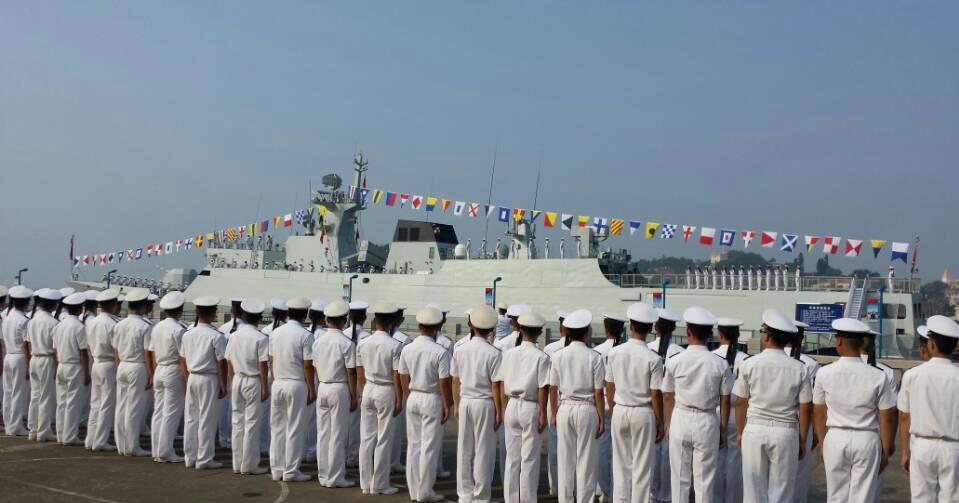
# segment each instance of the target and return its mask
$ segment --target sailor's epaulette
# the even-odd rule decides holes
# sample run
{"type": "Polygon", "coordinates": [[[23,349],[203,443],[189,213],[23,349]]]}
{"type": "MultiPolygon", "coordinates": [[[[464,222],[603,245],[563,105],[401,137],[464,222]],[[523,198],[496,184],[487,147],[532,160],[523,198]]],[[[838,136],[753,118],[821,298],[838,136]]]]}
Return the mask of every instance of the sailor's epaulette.
{"type": "Polygon", "coordinates": [[[682,353],[683,352],[678,352],[671,355],[667,355],[666,358],[667,360],[678,355],[682,353]]]}
{"type": "Polygon", "coordinates": [[[751,355],[747,354],[746,358],[744,358],[744,361],[749,359],[750,358],[751,358],[756,355],[751,355]]]}

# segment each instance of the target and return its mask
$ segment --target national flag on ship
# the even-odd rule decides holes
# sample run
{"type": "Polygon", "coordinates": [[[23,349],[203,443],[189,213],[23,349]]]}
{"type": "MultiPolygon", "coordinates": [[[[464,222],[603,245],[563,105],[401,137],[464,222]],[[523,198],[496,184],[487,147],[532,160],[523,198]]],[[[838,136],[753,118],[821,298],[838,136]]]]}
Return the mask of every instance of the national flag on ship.
{"type": "Polygon", "coordinates": [[[863,241],[855,239],[847,239],[845,249],[845,256],[850,257],[856,257],[860,255],[862,248],[863,241]]]}
{"type": "Polygon", "coordinates": [[[498,220],[501,222],[509,222],[510,216],[510,208],[502,207],[499,208],[498,220]]]}
{"type": "Polygon", "coordinates": [[[561,228],[566,231],[571,231],[573,225],[574,219],[574,215],[562,213],[561,228]]]}
{"type": "Polygon", "coordinates": [[[781,251],[793,252],[798,243],[798,235],[786,234],[782,234],[781,251]]]}
{"type": "Polygon", "coordinates": [[[702,227],[700,231],[699,243],[706,246],[712,246],[715,236],[716,229],[709,227],[702,227]]]}
{"type": "Polygon", "coordinates": [[[696,230],[696,226],[683,225],[683,236],[684,242],[688,242],[690,238],[696,230]]]}
{"type": "Polygon", "coordinates": [[[841,243],[841,237],[831,236],[826,236],[823,241],[823,252],[827,254],[834,254],[838,253],[839,247],[841,243]]]}
{"type": "Polygon", "coordinates": [[[613,219],[610,224],[610,235],[617,236],[621,235],[625,224],[625,221],[621,219],[613,219]]]}
{"type": "Polygon", "coordinates": [[[465,207],[465,202],[461,201],[456,201],[454,205],[453,214],[456,216],[460,216],[463,214],[465,207]]]}
{"type": "Polygon", "coordinates": [[[594,217],[593,224],[594,229],[597,234],[601,234],[603,230],[608,228],[608,219],[601,217],[594,217]]]}
{"type": "Polygon", "coordinates": [[[760,246],[768,248],[773,246],[777,241],[778,232],[762,231],[760,235],[760,246]]]}
{"type": "Polygon", "coordinates": [[[736,233],[735,230],[726,229],[722,229],[720,232],[720,239],[719,244],[723,246],[732,246],[733,244],[736,233]]]}
{"type": "Polygon", "coordinates": [[[545,212],[544,217],[544,227],[553,228],[555,225],[557,217],[557,212],[545,212]]]}
{"type": "Polygon", "coordinates": [[[909,242],[892,242],[891,247],[891,261],[901,260],[904,263],[906,263],[908,258],[909,242]]]}
{"type": "Polygon", "coordinates": [[[754,239],[756,234],[755,231],[746,230],[741,231],[741,236],[744,244],[744,248],[748,248],[748,247],[754,239]]]}
{"type": "Polygon", "coordinates": [[[656,234],[661,224],[654,222],[647,222],[645,226],[645,239],[652,239],[656,234]]]}
{"type": "Polygon", "coordinates": [[[429,196],[431,197],[427,197],[425,207],[425,211],[430,212],[434,211],[435,208],[438,200],[436,197],[429,196]]]}
{"type": "Polygon", "coordinates": [[[878,258],[879,254],[887,242],[884,240],[871,240],[870,242],[872,250],[874,254],[874,258],[878,258]]]}

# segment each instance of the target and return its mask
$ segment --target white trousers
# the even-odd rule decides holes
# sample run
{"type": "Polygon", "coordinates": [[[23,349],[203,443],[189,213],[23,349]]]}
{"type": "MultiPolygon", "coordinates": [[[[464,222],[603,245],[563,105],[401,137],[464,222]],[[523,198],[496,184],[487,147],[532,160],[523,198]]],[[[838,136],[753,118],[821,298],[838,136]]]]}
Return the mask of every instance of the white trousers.
{"type": "MultiPolygon", "coordinates": [[[[348,432],[346,451],[346,463],[349,465],[358,465],[358,461],[360,437],[360,430],[361,412],[359,406],[357,409],[349,413],[350,417],[350,422],[348,432]]],[[[357,402],[362,404],[362,395],[357,394],[357,402]]]]}
{"type": "MultiPolygon", "coordinates": [[[[462,398],[460,401],[457,446],[457,492],[460,502],[489,502],[491,497],[493,472],[495,461],[495,441],[496,435],[494,431],[495,408],[491,399],[480,399],[462,398]]],[[[509,434],[507,434],[507,450],[509,445],[509,434]]],[[[507,453],[507,464],[509,458],[507,453]]]]}
{"type": "Polygon", "coordinates": [[[78,363],[76,364],[61,364],[57,366],[56,383],[56,434],[58,443],[66,445],[77,443],[79,439],[79,428],[82,412],[83,367],[78,363]]]}
{"type": "Polygon", "coordinates": [[[797,503],[806,503],[812,482],[812,466],[813,460],[812,449],[814,434],[812,424],[810,424],[805,449],[806,454],[802,459],[798,461],[797,475],[795,485],[793,502],[797,503]]]}
{"type": "Polygon", "coordinates": [[[117,384],[117,403],[115,413],[115,429],[114,434],[118,453],[127,456],[133,455],[135,451],[140,449],[139,438],[143,415],[145,411],[144,400],[146,393],[147,371],[144,363],[121,362],[117,368],[116,380],[117,384]]]}
{"type": "Polygon", "coordinates": [[[715,501],[719,503],[738,503],[743,501],[743,481],[741,452],[736,446],[737,429],[734,414],[731,409],[726,438],[727,442],[726,448],[719,450],[715,487],[715,501]]]}
{"type": "Polygon", "coordinates": [[[559,489],[558,498],[560,503],[588,503],[594,502],[597,484],[598,447],[596,437],[599,419],[594,405],[590,403],[565,401],[560,405],[557,415],[558,439],[558,466],[563,467],[558,474],[559,489]]]}
{"type": "Polygon", "coordinates": [[[411,500],[418,501],[428,499],[435,494],[434,489],[439,451],[439,446],[442,441],[442,404],[440,394],[413,392],[409,395],[407,406],[407,436],[408,440],[406,470],[407,485],[411,500]]]}
{"type": "Polygon", "coordinates": [[[749,419],[744,430],[742,448],[744,500],[761,503],[768,502],[791,502],[794,496],[795,479],[798,468],[798,458],[799,446],[797,429],[778,423],[749,419]]]}
{"type": "Polygon", "coordinates": [[[26,417],[29,405],[30,389],[27,379],[28,370],[26,360],[23,354],[5,354],[3,361],[3,374],[2,378],[3,396],[2,414],[4,422],[5,434],[10,436],[19,435],[26,435],[29,431],[22,425],[26,417]]]}
{"type": "Polygon", "coordinates": [[[696,503],[712,502],[715,495],[714,488],[719,448],[719,420],[715,412],[692,411],[676,407],[673,412],[670,425],[669,442],[669,452],[671,475],[672,501],[686,503],[690,498],[691,488],[695,493],[696,503]]]}
{"type": "Polygon", "coordinates": [[[920,503],[929,502],[942,502],[955,501],[959,492],[959,442],[953,442],[937,439],[931,439],[911,436],[910,443],[910,474],[911,501],[920,503]]]}
{"type": "Polygon", "coordinates": [[[29,361],[31,390],[28,414],[28,427],[31,435],[36,435],[38,439],[55,439],[52,429],[56,411],[55,364],[52,356],[34,357],[29,361]]]}
{"type": "Polygon", "coordinates": [[[827,501],[834,503],[871,503],[878,488],[878,475],[881,453],[881,443],[878,432],[830,428],[825,437],[823,448],[823,462],[825,471],[827,490],[827,501]]]}
{"type": "Polygon", "coordinates": [[[329,486],[346,480],[345,475],[346,449],[350,418],[349,405],[349,391],[347,383],[320,383],[317,391],[316,408],[317,442],[316,449],[318,473],[318,479],[321,484],[329,486]]]}
{"type": "Polygon", "coordinates": [[[288,481],[299,475],[305,438],[305,412],[307,393],[306,382],[297,380],[275,380],[272,387],[272,402],[270,416],[271,429],[270,464],[272,474],[275,479],[281,478],[288,481]]]}
{"type": "Polygon", "coordinates": [[[92,369],[91,382],[91,402],[87,428],[87,436],[85,440],[85,448],[92,450],[99,450],[108,448],[110,435],[113,428],[116,404],[116,384],[117,368],[113,361],[94,362],[92,369]]]}
{"type": "MultiPolygon", "coordinates": [[[[270,451],[270,447],[272,438],[270,422],[271,422],[272,391],[271,395],[262,405],[260,421],[261,426],[260,445],[261,455],[268,454],[270,451]]],[[[267,383],[273,383],[269,378],[267,383]]]]}
{"type": "Polygon", "coordinates": [[[597,483],[599,491],[597,495],[602,495],[607,501],[613,499],[612,454],[612,446],[611,427],[612,413],[608,408],[605,412],[605,426],[603,435],[597,440],[598,448],[598,466],[597,483]]]}
{"type": "Polygon", "coordinates": [[[258,467],[260,460],[260,441],[261,427],[260,423],[262,410],[260,377],[234,375],[231,393],[231,437],[233,471],[244,474],[250,474],[258,467]]]}
{"type": "Polygon", "coordinates": [[[504,500],[508,503],[533,503],[537,501],[542,443],[542,437],[538,429],[539,407],[537,402],[511,399],[506,407],[502,429],[506,430],[506,466],[503,484],[504,500]]]}
{"type": "Polygon", "coordinates": [[[312,405],[308,405],[305,410],[306,422],[305,428],[306,434],[304,453],[304,460],[311,458],[315,459],[317,440],[316,407],[312,405]]]}
{"type": "Polygon", "coordinates": [[[666,503],[671,502],[672,498],[671,483],[671,474],[669,454],[669,442],[665,440],[655,445],[655,463],[652,474],[652,496],[651,500],[655,503],[666,503]]]}
{"type": "Polygon", "coordinates": [[[361,421],[359,455],[359,472],[361,489],[368,491],[383,491],[390,486],[389,473],[390,475],[394,423],[393,412],[395,404],[395,391],[393,385],[380,385],[367,382],[360,407],[361,413],[361,421]]]}
{"type": "MultiPolygon", "coordinates": [[[[227,396],[222,399],[218,399],[220,412],[217,419],[217,444],[224,448],[230,448],[232,440],[232,400],[230,396],[227,396]]],[[[232,390],[232,383],[228,383],[228,387],[232,390]]]]}
{"type": "Polygon", "coordinates": [[[214,460],[215,452],[215,440],[219,402],[217,397],[218,391],[218,376],[214,374],[196,374],[190,373],[188,378],[186,388],[184,436],[183,443],[185,463],[187,467],[194,467],[202,468],[214,460]]]}
{"type": "Polygon", "coordinates": [[[547,444],[547,474],[549,489],[552,494],[558,494],[558,489],[557,448],[558,440],[557,431],[552,425],[553,412],[550,406],[548,411],[547,444]]]}
{"type": "Polygon", "coordinates": [[[393,429],[394,435],[394,440],[392,444],[392,453],[391,458],[393,467],[398,467],[402,466],[403,457],[402,455],[403,443],[406,437],[406,397],[403,397],[403,406],[401,414],[394,418],[394,425],[393,429]]]}
{"type": "Polygon", "coordinates": [[[154,459],[168,460],[175,457],[174,441],[183,415],[185,396],[185,385],[179,365],[159,365],[154,372],[154,404],[151,422],[151,452],[154,459]]]}
{"type": "Polygon", "coordinates": [[[651,484],[655,458],[656,418],[652,407],[627,407],[618,404],[613,410],[611,423],[613,490],[612,500],[617,503],[648,502],[651,497],[651,484]]]}

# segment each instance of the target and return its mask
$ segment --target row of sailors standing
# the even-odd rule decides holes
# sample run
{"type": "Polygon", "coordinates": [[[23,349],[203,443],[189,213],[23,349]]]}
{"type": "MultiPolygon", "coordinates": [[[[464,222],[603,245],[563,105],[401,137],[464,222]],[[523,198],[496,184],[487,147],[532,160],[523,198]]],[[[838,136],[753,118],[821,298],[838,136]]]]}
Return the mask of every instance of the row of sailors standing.
{"type": "Polygon", "coordinates": [[[751,266],[727,267],[708,266],[704,267],[687,267],[685,274],[685,286],[689,289],[755,290],[788,290],[792,288],[797,291],[801,289],[801,268],[796,267],[794,277],[790,273],[790,265],[779,266],[775,265],[755,267],[751,266]]]}

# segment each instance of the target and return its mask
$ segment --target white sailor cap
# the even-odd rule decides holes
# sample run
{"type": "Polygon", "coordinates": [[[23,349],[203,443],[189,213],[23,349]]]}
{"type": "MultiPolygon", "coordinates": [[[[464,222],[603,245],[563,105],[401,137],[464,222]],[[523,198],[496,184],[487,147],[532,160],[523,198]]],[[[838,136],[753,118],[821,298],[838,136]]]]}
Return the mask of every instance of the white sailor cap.
{"type": "Polygon", "coordinates": [[[564,310],[557,310],[555,314],[558,319],[564,319],[569,316],[569,312],[564,310]]]}
{"type": "Polygon", "coordinates": [[[717,317],[717,327],[741,327],[744,323],[743,321],[735,318],[727,317],[717,317]]]}
{"type": "Polygon", "coordinates": [[[542,328],[545,324],[545,320],[538,314],[534,312],[529,312],[523,314],[519,317],[517,322],[520,326],[524,327],[533,328],[542,328]]]}
{"type": "Polygon", "coordinates": [[[7,293],[13,299],[28,299],[33,297],[34,292],[27,287],[19,285],[11,287],[7,293]]]}
{"type": "Polygon", "coordinates": [[[395,314],[398,309],[394,304],[387,302],[380,301],[373,304],[370,309],[371,313],[375,315],[386,315],[395,314]]]}
{"type": "Polygon", "coordinates": [[[530,305],[522,304],[513,304],[508,307],[506,315],[509,317],[518,317],[526,313],[531,311],[530,305]]]}
{"type": "Polygon", "coordinates": [[[96,299],[99,302],[103,302],[114,301],[118,299],[119,295],[119,290],[116,288],[109,288],[98,293],[96,299]]]}
{"type": "Polygon", "coordinates": [[[194,299],[193,304],[197,307],[214,307],[218,305],[220,301],[218,297],[212,296],[204,296],[194,299]]]}
{"type": "Polygon", "coordinates": [[[430,303],[432,304],[427,304],[426,308],[427,307],[431,307],[435,308],[445,315],[449,313],[450,309],[448,305],[440,303],[430,303]]]}
{"type": "Polygon", "coordinates": [[[65,298],[71,295],[77,291],[73,288],[71,287],[64,287],[60,289],[59,290],[64,297],[65,298]]]}
{"type": "Polygon", "coordinates": [[[47,288],[42,288],[35,290],[33,294],[35,296],[33,297],[41,298],[51,289],[47,288]]]}
{"type": "Polygon", "coordinates": [[[783,332],[793,334],[798,333],[798,329],[792,319],[779,310],[771,308],[763,311],[762,316],[762,320],[763,324],[770,328],[783,332]]]}
{"type": "Polygon", "coordinates": [[[675,323],[682,319],[676,314],[664,308],[657,308],[658,318],[667,321],[675,323]]]}
{"type": "Polygon", "coordinates": [[[148,299],[149,291],[145,289],[137,288],[139,289],[134,289],[127,293],[126,300],[128,303],[144,301],[148,299]]]}
{"type": "Polygon", "coordinates": [[[322,313],[326,305],[325,302],[319,299],[313,299],[311,302],[310,310],[322,313]]]}
{"type": "Polygon", "coordinates": [[[588,310],[580,309],[570,313],[564,320],[562,324],[565,328],[572,329],[579,329],[588,327],[592,322],[592,313],[588,310]]]}
{"type": "Polygon", "coordinates": [[[602,315],[605,319],[609,319],[620,323],[625,323],[625,319],[620,315],[613,314],[607,313],[602,313],[602,315]]]}
{"type": "Polygon", "coordinates": [[[917,327],[916,331],[918,335],[922,338],[928,339],[928,327],[925,325],[921,325],[917,327]]]}
{"type": "Polygon", "coordinates": [[[272,298],[270,302],[272,309],[283,311],[287,311],[288,308],[286,299],[280,298],[272,298]]]}
{"type": "Polygon", "coordinates": [[[434,307],[425,307],[416,313],[416,322],[423,325],[437,325],[442,323],[443,316],[441,312],[434,307]]]}
{"type": "Polygon", "coordinates": [[[7,295],[8,294],[8,290],[7,287],[0,285],[0,297],[3,297],[7,295]]]}
{"type": "Polygon", "coordinates": [[[688,324],[711,327],[716,325],[717,321],[716,317],[711,312],[704,308],[697,306],[696,306],[685,309],[683,313],[683,320],[688,324]]]}
{"type": "Polygon", "coordinates": [[[804,330],[810,326],[806,323],[798,320],[793,320],[794,325],[799,329],[803,329],[804,330]]]}
{"type": "Polygon", "coordinates": [[[291,298],[286,304],[286,307],[290,310],[307,310],[311,307],[311,302],[309,299],[302,297],[291,298]]]}
{"type": "Polygon", "coordinates": [[[339,300],[330,303],[325,306],[323,311],[325,316],[331,318],[337,318],[342,317],[347,315],[349,311],[349,305],[345,301],[339,300]]]}
{"type": "Polygon", "coordinates": [[[658,320],[659,316],[657,310],[648,304],[636,302],[628,306],[626,314],[630,320],[641,323],[652,324],[658,320]]]}
{"type": "Polygon", "coordinates": [[[241,300],[240,309],[244,312],[253,315],[257,315],[262,314],[266,307],[264,302],[258,299],[252,298],[241,300]]]}
{"type": "Polygon", "coordinates": [[[98,297],[100,292],[96,290],[88,290],[84,292],[86,299],[86,301],[97,301],[97,297],[98,297]]]}
{"type": "Polygon", "coordinates": [[[63,294],[58,290],[46,288],[41,290],[39,297],[42,299],[52,301],[59,301],[63,299],[63,294]]]}
{"type": "Polygon", "coordinates": [[[179,309],[185,304],[185,296],[182,292],[176,291],[172,291],[168,293],[160,300],[159,305],[160,309],[167,311],[179,309]]]}
{"type": "Polygon", "coordinates": [[[85,301],[86,296],[82,293],[74,293],[65,297],[62,301],[63,304],[69,306],[77,306],[82,305],[85,301]]]}
{"type": "Polygon", "coordinates": [[[156,302],[159,298],[159,296],[153,293],[149,293],[146,300],[149,302],[156,302]]]}
{"type": "Polygon", "coordinates": [[[474,307],[470,310],[469,319],[469,323],[474,327],[483,330],[493,329],[496,325],[498,317],[495,311],[490,306],[484,305],[474,307]]]}
{"type": "Polygon", "coordinates": [[[926,325],[930,333],[934,333],[949,338],[959,338],[959,325],[953,320],[945,316],[940,315],[936,315],[927,319],[926,325]]]}
{"type": "Polygon", "coordinates": [[[500,301],[496,303],[496,309],[499,310],[504,310],[508,309],[508,305],[504,302],[500,301]]]}
{"type": "Polygon", "coordinates": [[[869,334],[870,330],[867,325],[857,320],[849,318],[839,318],[831,322],[831,326],[833,330],[846,333],[864,335],[869,334]]]}
{"type": "Polygon", "coordinates": [[[369,308],[369,303],[361,300],[356,300],[358,301],[353,301],[349,302],[349,308],[351,311],[356,310],[365,310],[369,308]]]}

